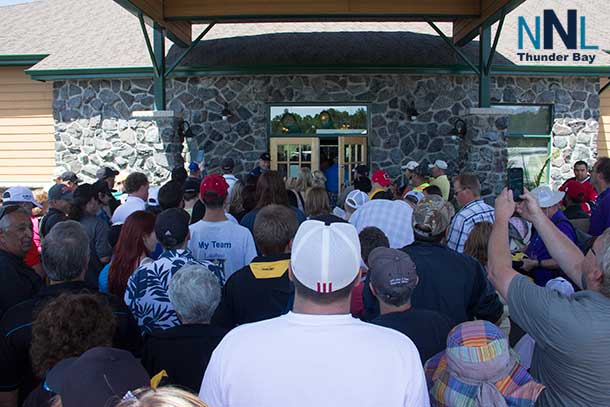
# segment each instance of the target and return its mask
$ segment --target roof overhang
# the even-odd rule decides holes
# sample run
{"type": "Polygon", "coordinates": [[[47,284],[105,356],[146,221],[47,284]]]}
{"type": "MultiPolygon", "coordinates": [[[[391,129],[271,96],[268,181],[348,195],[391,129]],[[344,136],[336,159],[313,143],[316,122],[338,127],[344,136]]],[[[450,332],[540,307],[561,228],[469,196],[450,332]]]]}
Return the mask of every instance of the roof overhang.
{"type": "Polygon", "coordinates": [[[182,47],[191,44],[193,23],[229,22],[312,21],[420,21],[425,20],[453,22],[453,42],[458,45],[464,45],[478,35],[480,27],[492,24],[526,0],[267,0],[263,3],[250,0],[113,0],[135,14],[143,13],[148,24],[156,24],[166,29],[170,39],[182,47]]]}

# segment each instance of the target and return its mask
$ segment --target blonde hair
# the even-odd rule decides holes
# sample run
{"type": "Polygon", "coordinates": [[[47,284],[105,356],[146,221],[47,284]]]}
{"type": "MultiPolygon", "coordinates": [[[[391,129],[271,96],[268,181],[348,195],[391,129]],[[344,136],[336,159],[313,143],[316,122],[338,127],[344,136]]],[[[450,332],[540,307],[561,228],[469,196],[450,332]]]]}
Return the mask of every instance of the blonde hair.
{"type": "Polygon", "coordinates": [[[121,401],[116,407],[208,407],[205,403],[192,393],[175,387],[166,386],[155,389],[147,388],[139,389],[133,392],[133,398],[121,401]]]}
{"type": "Polygon", "coordinates": [[[286,189],[290,190],[291,189],[295,189],[297,181],[297,178],[295,177],[288,177],[286,181],[286,189]]]}
{"type": "MultiPolygon", "coordinates": [[[[312,170],[308,167],[301,167],[297,178],[293,187],[296,190],[300,192],[304,192],[314,185],[314,175],[312,175],[312,170]]],[[[324,177],[324,183],[326,180],[324,177]]]]}
{"type": "Polygon", "coordinates": [[[315,170],[312,174],[313,177],[312,182],[312,186],[315,187],[320,187],[325,188],[327,180],[327,179],[323,172],[319,170],[315,170]]]}
{"type": "Polygon", "coordinates": [[[235,216],[240,213],[244,210],[243,205],[242,196],[242,192],[244,188],[244,184],[240,181],[236,181],[231,190],[230,198],[229,203],[229,213],[235,216]]]}
{"type": "Polygon", "coordinates": [[[312,217],[323,215],[330,213],[330,204],[328,194],[324,187],[314,187],[309,189],[306,193],[305,200],[305,212],[307,216],[312,217]]]}
{"type": "Polygon", "coordinates": [[[487,256],[488,243],[492,230],[492,223],[485,221],[479,222],[474,225],[465,243],[464,249],[464,253],[476,259],[484,266],[486,265],[488,259],[487,256]]]}
{"type": "Polygon", "coordinates": [[[35,200],[41,205],[42,205],[42,208],[34,207],[32,210],[32,215],[36,217],[42,216],[46,213],[45,209],[48,203],[48,192],[43,189],[39,189],[32,192],[35,200]]]}

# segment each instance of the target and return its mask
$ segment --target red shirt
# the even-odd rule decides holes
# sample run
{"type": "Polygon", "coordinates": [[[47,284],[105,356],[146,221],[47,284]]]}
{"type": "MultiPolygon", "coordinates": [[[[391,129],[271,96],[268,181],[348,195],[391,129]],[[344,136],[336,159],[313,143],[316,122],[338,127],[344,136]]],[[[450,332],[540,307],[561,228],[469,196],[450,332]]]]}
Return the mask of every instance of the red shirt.
{"type": "MultiPolygon", "coordinates": [[[[588,202],[596,202],[598,194],[597,192],[589,180],[588,178],[581,182],[581,183],[585,190],[585,202],[581,203],[581,207],[586,213],[591,214],[591,209],[588,202]]],[[[563,183],[559,189],[559,191],[565,191],[566,184],[570,181],[575,180],[574,177],[567,180],[563,183]]]]}

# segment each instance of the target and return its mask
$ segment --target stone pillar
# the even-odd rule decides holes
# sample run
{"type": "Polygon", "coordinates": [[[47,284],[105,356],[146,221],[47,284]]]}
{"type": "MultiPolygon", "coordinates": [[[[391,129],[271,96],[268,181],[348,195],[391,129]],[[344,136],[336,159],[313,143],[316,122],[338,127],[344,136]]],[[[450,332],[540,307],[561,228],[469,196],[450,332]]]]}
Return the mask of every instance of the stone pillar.
{"type": "Polygon", "coordinates": [[[481,195],[487,203],[492,204],[496,195],[500,193],[506,182],[506,169],[508,158],[507,143],[509,116],[505,110],[494,108],[470,108],[463,119],[467,125],[467,132],[460,146],[459,163],[459,173],[468,172],[478,174],[481,184],[481,195]]]}
{"type": "Polygon", "coordinates": [[[147,160],[145,166],[148,173],[152,175],[151,183],[155,180],[166,180],[173,168],[184,165],[183,150],[183,143],[177,133],[177,129],[181,118],[176,115],[174,111],[135,111],[132,117],[141,122],[148,122],[151,124],[146,128],[145,139],[146,143],[155,150],[152,156],[152,160],[147,160]]]}

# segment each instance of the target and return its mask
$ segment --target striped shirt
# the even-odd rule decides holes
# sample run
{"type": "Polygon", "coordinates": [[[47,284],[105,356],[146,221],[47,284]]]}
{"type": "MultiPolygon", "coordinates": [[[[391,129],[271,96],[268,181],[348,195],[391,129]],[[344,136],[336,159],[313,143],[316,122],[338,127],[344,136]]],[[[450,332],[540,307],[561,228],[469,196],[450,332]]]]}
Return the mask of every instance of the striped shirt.
{"type": "Polygon", "coordinates": [[[488,205],[483,200],[479,199],[471,202],[464,206],[461,210],[457,212],[452,221],[449,229],[447,247],[463,254],[465,243],[473,227],[477,223],[485,221],[493,223],[495,218],[494,215],[494,208],[488,205]]]}

